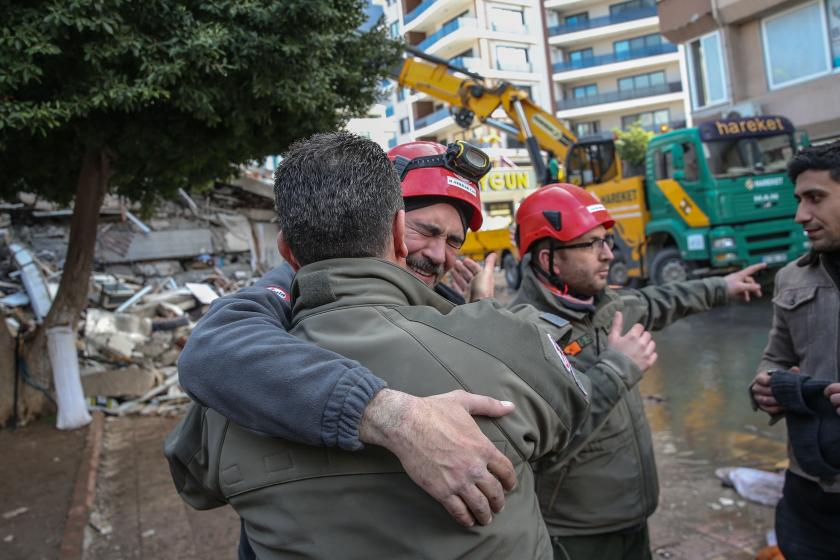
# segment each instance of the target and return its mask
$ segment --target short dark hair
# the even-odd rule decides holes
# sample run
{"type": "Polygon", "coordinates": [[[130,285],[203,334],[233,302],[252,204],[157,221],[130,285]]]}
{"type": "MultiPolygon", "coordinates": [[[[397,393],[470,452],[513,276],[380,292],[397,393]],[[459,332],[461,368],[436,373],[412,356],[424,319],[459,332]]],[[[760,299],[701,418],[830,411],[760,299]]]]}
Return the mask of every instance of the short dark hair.
{"type": "Polygon", "coordinates": [[[309,138],[297,141],[289,148],[275,174],[274,193],[279,225],[285,239],[300,265],[333,258],[384,257],[391,235],[394,216],[403,206],[400,182],[392,164],[380,146],[370,140],[345,132],[316,134],[309,138]]]}
{"type": "Polygon", "coordinates": [[[834,181],[840,183],[840,141],[836,141],[832,143],[808,147],[800,150],[788,164],[788,175],[794,183],[800,174],[808,170],[829,171],[830,178],[834,181]]]}

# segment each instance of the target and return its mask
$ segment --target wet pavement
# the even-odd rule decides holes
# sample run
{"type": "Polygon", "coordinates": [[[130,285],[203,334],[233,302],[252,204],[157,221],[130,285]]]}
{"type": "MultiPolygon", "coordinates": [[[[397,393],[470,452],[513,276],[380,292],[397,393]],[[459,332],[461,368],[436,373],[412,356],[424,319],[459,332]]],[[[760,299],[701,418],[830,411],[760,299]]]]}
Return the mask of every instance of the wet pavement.
{"type": "Polygon", "coordinates": [[[760,468],[771,468],[784,459],[785,430],[783,423],[769,427],[766,415],[751,410],[747,392],[766,342],[772,315],[772,306],[768,296],[749,305],[740,303],[683,319],[655,334],[659,359],[641,382],[642,393],[647,396],[649,421],[654,432],[667,432],[682,440],[697,460],[708,460],[715,464],[735,464],[760,468]]]}

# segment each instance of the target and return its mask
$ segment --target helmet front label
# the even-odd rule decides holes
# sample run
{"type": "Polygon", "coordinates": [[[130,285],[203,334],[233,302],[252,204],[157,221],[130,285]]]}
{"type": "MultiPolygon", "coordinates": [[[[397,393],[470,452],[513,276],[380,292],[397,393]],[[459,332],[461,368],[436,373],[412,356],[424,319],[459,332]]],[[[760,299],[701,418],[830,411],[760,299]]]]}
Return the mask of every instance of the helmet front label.
{"type": "Polygon", "coordinates": [[[468,183],[464,181],[451,176],[447,176],[447,181],[448,185],[457,187],[469,193],[473,197],[477,196],[477,192],[475,188],[468,183]]]}

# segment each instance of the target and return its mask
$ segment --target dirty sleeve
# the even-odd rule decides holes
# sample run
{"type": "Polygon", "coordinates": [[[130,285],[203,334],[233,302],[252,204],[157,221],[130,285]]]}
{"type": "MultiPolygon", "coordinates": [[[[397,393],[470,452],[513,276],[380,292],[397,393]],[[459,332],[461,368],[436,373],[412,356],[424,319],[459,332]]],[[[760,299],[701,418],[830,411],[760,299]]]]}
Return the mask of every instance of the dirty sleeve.
{"type": "Polygon", "coordinates": [[[289,288],[292,272],[286,264],[267,273],[257,284],[216,300],[192,333],[179,359],[179,379],[182,386],[197,401],[251,430],[305,444],[354,450],[362,447],[358,434],[363,411],[373,396],[387,384],[358,363],[288,334],[290,309],[289,288]]]}

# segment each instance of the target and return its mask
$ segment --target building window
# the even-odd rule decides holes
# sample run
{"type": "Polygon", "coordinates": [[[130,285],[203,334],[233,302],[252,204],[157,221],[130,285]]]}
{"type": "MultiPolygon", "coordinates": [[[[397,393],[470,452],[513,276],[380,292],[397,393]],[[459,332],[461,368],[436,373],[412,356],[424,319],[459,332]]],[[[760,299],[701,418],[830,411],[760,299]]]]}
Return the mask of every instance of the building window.
{"type": "Polygon", "coordinates": [[[651,88],[656,86],[660,86],[666,83],[664,70],[655,72],[621,78],[617,82],[619,91],[628,91],[651,88]]]}
{"type": "Polygon", "coordinates": [[[795,83],[812,78],[829,71],[829,60],[826,31],[827,27],[821,2],[813,2],[765,19],[762,24],[765,58],[768,80],[771,89],[795,83]]]}
{"type": "Polygon", "coordinates": [[[565,26],[577,26],[586,24],[589,20],[589,16],[587,12],[581,13],[565,16],[564,21],[565,26]]]}
{"type": "Polygon", "coordinates": [[[594,55],[592,47],[568,52],[568,58],[569,62],[573,65],[576,63],[580,63],[587,59],[591,59],[594,55]]]}
{"type": "Polygon", "coordinates": [[[406,97],[406,92],[405,88],[399,87],[397,90],[397,101],[404,101],[406,97]]]}
{"type": "Polygon", "coordinates": [[[497,69],[502,70],[526,72],[531,72],[531,67],[529,62],[528,49],[519,47],[496,46],[496,55],[497,69]]]}
{"type": "Polygon", "coordinates": [[[490,11],[490,20],[493,31],[514,32],[523,32],[525,29],[525,19],[523,9],[512,8],[492,7],[490,11]]]}
{"type": "Polygon", "coordinates": [[[521,91],[523,91],[527,93],[529,99],[534,100],[532,87],[531,85],[515,84],[517,89],[521,91]]]}
{"type": "Polygon", "coordinates": [[[831,45],[832,64],[834,68],[840,68],[840,0],[827,0],[826,4],[828,25],[830,45],[831,45]]]}
{"type": "Polygon", "coordinates": [[[634,38],[613,42],[613,49],[614,53],[618,54],[630,52],[661,45],[663,43],[661,34],[656,33],[634,38]]]}
{"type": "Polygon", "coordinates": [[[600,125],[599,121],[590,121],[586,122],[581,122],[575,123],[574,129],[577,136],[579,138],[596,134],[600,131],[600,125]]]}
{"type": "Polygon", "coordinates": [[[662,109],[660,110],[652,111],[631,115],[622,116],[621,121],[622,129],[626,130],[632,125],[637,122],[646,130],[657,132],[663,129],[663,125],[668,126],[670,119],[670,109],[662,109]]]}
{"type": "Polygon", "coordinates": [[[720,32],[716,31],[689,43],[688,48],[688,67],[694,108],[699,109],[726,101],[727,96],[724,84],[726,71],[724,63],[720,32]]]}
{"type": "Polygon", "coordinates": [[[588,85],[579,86],[572,88],[572,98],[578,99],[592,96],[597,95],[598,91],[596,84],[586,84],[588,85]]]}
{"type": "Polygon", "coordinates": [[[410,130],[410,122],[408,117],[407,117],[400,119],[399,123],[400,133],[402,134],[406,134],[411,131],[410,130]]]}
{"type": "Polygon", "coordinates": [[[399,21],[395,21],[390,24],[389,29],[389,33],[391,38],[395,39],[399,38],[400,34],[399,29],[399,21]]]}
{"type": "Polygon", "coordinates": [[[609,6],[610,15],[614,16],[648,7],[655,7],[657,1],[653,0],[631,0],[614,4],[609,6]]]}

